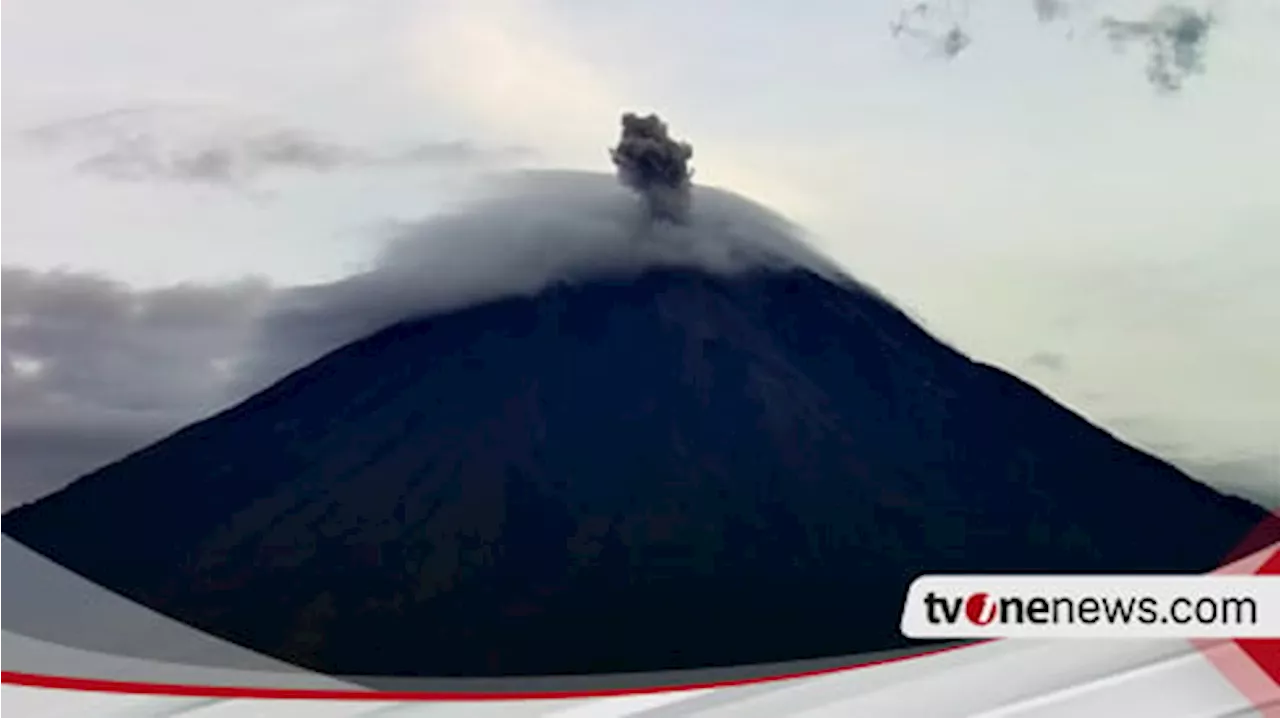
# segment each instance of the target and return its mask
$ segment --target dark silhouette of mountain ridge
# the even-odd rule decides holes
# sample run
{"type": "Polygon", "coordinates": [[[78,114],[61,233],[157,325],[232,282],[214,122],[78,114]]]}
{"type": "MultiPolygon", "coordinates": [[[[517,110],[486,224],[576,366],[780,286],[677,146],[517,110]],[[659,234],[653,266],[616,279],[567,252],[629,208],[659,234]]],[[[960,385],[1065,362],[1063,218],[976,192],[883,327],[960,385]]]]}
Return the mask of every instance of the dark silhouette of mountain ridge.
{"type": "Polygon", "coordinates": [[[832,656],[907,646],[897,627],[906,585],[924,572],[1198,572],[1213,569],[1267,516],[1260,507],[1222,495],[1107,434],[1011,375],[963,356],[930,336],[898,310],[866,291],[802,269],[757,271],[728,276],[668,267],[629,278],[552,285],[533,296],[498,300],[393,326],[328,354],[240,404],[79,480],[65,490],[4,515],[5,533],[64,565],[145,605],[251,648],[329,673],[438,676],[555,674],[683,668],[832,656]]]}

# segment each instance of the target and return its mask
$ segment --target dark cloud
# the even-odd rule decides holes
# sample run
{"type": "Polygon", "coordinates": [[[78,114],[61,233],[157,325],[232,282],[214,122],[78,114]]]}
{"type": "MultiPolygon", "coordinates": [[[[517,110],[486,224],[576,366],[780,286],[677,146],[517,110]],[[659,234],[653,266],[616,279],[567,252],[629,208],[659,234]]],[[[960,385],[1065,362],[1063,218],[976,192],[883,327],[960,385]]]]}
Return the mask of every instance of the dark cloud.
{"type": "Polygon", "coordinates": [[[324,173],[347,169],[466,166],[515,162],[527,157],[530,150],[514,147],[485,149],[464,141],[421,142],[399,147],[373,149],[335,142],[300,130],[269,127],[237,121],[201,120],[192,123],[191,113],[144,109],[114,111],[63,120],[28,129],[19,134],[29,145],[50,151],[62,150],[81,156],[73,165],[84,172],[116,180],[137,181],[164,181],[236,186],[271,172],[324,173]]]}
{"type": "Polygon", "coordinates": [[[49,398],[56,389],[59,401],[81,401],[97,406],[140,411],[163,410],[170,406],[186,406],[208,393],[199,387],[209,387],[223,361],[234,355],[235,339],[244,336],[271,291],[263,280],[249,280],[217,286],[185,285],[142,291],[93,275],[3,268],[3,317],[4,401],[28,395],[49,398]]]}
{"type": "Polygon", "coordinates": [[[1205,46],[1214,21],[1210,13],[1179,5],[1167,5],[1157,9],[1144,20],[1125,20],[1108,17],[1101,20],[1101,25],[1112,41],[1122,47],[1137,44],[1144,46],[1148,54],[1147,77],[1158,89],[1171,92],[1179,90],[1189,76],[1203,71],[1205,46]]]}
{"type": "Polygon", "coordinates": [[[224,398],[223,387],[271,290],[264,281],[250,280],[215,286],[185,285],[142,291],[93,275],[4,268],[0,292],[3,296],[2,363],[3,445],[6,473],[3,488],[5,505],[30,499],[145,444],[219,407],[224,398]]]}
{"type": "Polygon", "coordinates": [[[628,112],[621,119],[622,130],[618,145],[610,151],[611,158],[617,169],[618,177],[623,184],[641,193],[655,217],[682,222],[689,210],[691,181],[693,172],[688,164],[694,152],[689,144],[674,140],[669,134],[667,125],[656,115],[642,116],[628,112]]]}

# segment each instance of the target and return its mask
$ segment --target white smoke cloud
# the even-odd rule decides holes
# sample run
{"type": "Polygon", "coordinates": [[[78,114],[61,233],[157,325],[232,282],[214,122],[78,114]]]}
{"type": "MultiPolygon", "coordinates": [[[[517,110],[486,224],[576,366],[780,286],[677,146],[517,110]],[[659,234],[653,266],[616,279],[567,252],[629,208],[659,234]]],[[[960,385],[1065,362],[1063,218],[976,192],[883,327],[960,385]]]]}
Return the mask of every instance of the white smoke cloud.
{"type": "Polygon", "coordinates": [[[334,283],[282,292],[261,327],[260,336],[232,391],[237,397],[258,389],[327,352],[397,322],[495,298],[532,294],[554,282],[637,273],[652,267],[692,267],[725,274],[766,266],[800,266],[835,275],[834,265],[806,245],[796,227],[771,211],[727,191],[703,187],[689,188],[688,212],[680,223],[651,222],[649,200],[637,197],[604,173],[530,172],[512,176],[458,210],[405,227],[385,248],[372,270],[334,283]]]}

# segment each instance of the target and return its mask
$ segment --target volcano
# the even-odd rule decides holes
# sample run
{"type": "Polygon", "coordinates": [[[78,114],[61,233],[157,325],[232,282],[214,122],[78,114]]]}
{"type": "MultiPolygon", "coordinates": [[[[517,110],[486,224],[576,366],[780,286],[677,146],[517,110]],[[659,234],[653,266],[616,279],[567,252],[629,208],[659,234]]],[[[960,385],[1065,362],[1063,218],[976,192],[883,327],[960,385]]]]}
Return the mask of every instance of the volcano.
{"type": "MultiPolygon", "coordinates": [[[[806,261],[763,261],[767,224],[722,195],[706,191],[664,205],[682,226],[636,221],[634,195],[592,179],[568,206],[536,193],[515,203],[521,210],[475,213],[526,244],[507,244],[494,257],[545,276],[514,291],[424,307],[424,297],[465,273],[471,279],[492,263],[392,254],[385,271],[334,295],[365,298],[377,312],[333,311],[355,335],[240,403],[4,516],[4,533],[67,568],[167,616],[259,652],[325,673],[352,676],[523,676],[666,670],[845,656],[911,646],[897,628],[908,583],[921,574],[949,572],[1202,572],[1216,568],[1267,516],[1260,507],[1211,489],[1109,435],[1012,375],[970,359],[934,338],[886,299],[848,277],[806,261]],[[409,282],[414,302],[389,310],[391,280],[409,282]]],[[[655,123],[634,123],[634,156],[651,162],[655,123]]],[[[331,323],[315,319],[294,335],[325,334],[331,323]]],[[[668,154],[681,164],[690,154],[680,145],[668,154]]]]}
{"type": "Polygon", "coordinates": [[[259,651],[329,673],[445,676],[579,673],[738,664],[857,653],[907,645],[896,629],[906,585],[921,572],[1182,572],[1211,570],[1265,517],[1261,508],[1217,493],[1106,434],[1017,379],[946,348],[881,299],[803,270],[768,271],[728,277],[669,268],[628,279],[553,286],[532,297],[502,300],[393,326],[335,351],[233,408],[79,480],[66,490],[5,515],[4,532],[71,569],[167,615],[259,651]]]}

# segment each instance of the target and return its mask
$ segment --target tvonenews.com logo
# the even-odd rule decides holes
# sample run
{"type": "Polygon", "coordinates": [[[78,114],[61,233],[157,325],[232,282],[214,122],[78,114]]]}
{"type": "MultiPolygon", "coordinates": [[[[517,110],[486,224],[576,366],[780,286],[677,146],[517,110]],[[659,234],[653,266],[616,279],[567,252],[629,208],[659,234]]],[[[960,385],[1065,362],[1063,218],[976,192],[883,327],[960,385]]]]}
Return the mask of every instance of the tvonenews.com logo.
{"type": "Polygon", "coordinates": [[[1280,576],[925,576],[912,584],[904,609],[901,628],[906,636],[916,638],[1053,637],[1145,638],[1280,637],[1280,576]]]}
{"type": "Polygon", "coordinates": [[[986,592],[976,592],[964,597],[949,597],[930,592],[923,597],[927,620],[933,624],[954,624],[963,618],[975,626],[986,626],[996,623],[1030,624],[1043,625],[1078,622],[1087,625],[1099,623],[1180,624],[1225,622],[1239,625],[1251,625],[1257,622],[1257,601],[1250,597],[1177,597],[1162,611],[1159,599],[1149,596],[1128,598],[1047,596],[994,596],[986,592]]]}

